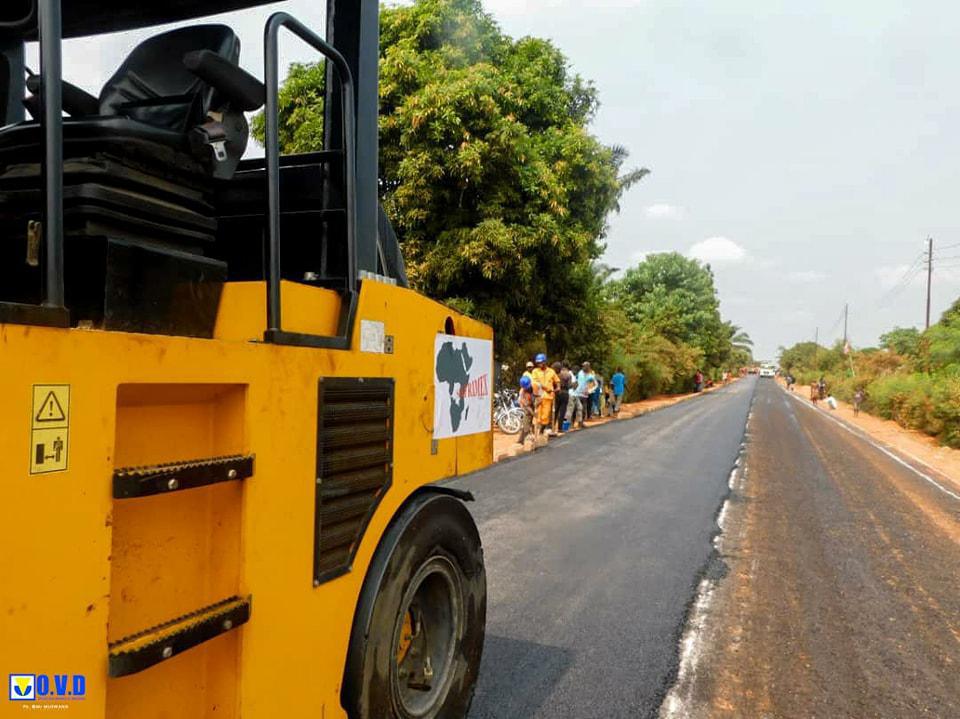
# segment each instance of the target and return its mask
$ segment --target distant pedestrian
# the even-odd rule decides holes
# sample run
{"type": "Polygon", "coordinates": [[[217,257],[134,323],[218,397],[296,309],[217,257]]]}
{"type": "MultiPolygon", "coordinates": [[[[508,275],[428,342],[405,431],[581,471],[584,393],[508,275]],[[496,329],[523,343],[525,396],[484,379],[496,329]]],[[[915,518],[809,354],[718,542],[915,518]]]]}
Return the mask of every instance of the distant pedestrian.
{"type": "Polygon", "coordinates": [[[820,398],[820,390],[819,383],[813,381],[810,385],[810,397],[811,401],[815,406],[820,398]]]}
{"type": "Polygon", "coordinates": [[[576,379],[572,383],[571,389],[569,394],[566,420],[569,425],[570,429],[583,427],[583,421],[584,411],[581,399],[576,393],[576,379]]]}
{"type": "Polygon", "coordinates": [[[788,373],[785,379],[788,391],[793,391],[793,387],[795,383],[795,379],[792,374],[788,373]]]}
{"type": "Polygon", "coordinates": [[[694,377],[695,383],[695,392],[701,392],[703,388],[704,376],[701,370],[697,369],[694,377]]]}
{"type": "Polygon", "coordinates": [[[621,367],[617,367],[615,372],[611,378],[611,383],[613,394],[612,413],[618,416],[625,391],[626,385],[626,378],[621,367]]]}
{"type": "Polygon", "coordinates": [[[594,414],[598,417],[603,417],[603,410],[602,401],[604,385],[604,377],[599,373],[595,373],[595,386],[591,394],[591,401],[594,414]]]}
{"type": "Polygon", "coordinates": [[[573,379],[572,374],[567,363],[554,362],[553,367],[559,378],[559,388],[556,393],[555,398],[555,405],[554,420],[555,430],[560,433],[564,431],[563,426],[566,419],[567,409],[569,402],[570,389],[573,379]]]}
{"type": "Polygon", "coordinates": [[[818,388],[819,399],[826,399],[827,395],[827,384],[823,375],[822,374],[817,384],[818,388]]]}
{"type": "Polygon", "coordinates": [[[589,362],[584,362],[580,370],[577,375],[577,386],[576,393],[583,410],[584,419],[587,420],[592,417],[592,403],[590,399],[592,393],[596,386],[596,380],[589,362]]]}
{"type": "Polygon", "coordinates": [[[861,406],[865,397],[865,393],[863,388],[858,388],[853,397],[853,408],[854,416],[858,417],[860,412],[861,406]]]}

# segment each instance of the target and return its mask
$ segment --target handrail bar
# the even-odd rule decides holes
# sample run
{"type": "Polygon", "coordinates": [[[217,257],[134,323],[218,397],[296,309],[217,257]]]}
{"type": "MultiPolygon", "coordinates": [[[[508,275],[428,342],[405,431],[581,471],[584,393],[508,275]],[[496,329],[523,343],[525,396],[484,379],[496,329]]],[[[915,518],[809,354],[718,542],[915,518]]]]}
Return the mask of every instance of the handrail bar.
{"type": "Polygon", "coordinates": [[[278,11],[267,20],[264,33],[264,53],[266,96],[265,109],[265,152],[268,222],[267,328],[264,341],[290,344],[348,349],[350,345],[357,290],[356,239],[357,212],[356,207],[356,127],[353,77],[347,61],[339,51],[288,13],[278,11]],[[279,31],[282,27],[287,29],[333,62],[340,81],[341,92],[345,190],[346,200],[347,276],[342,301],[339,337],[324,337],[284,332],[282,328],[280,238],[279,178],[280,164],[278,98],[279,90],[278,53],[279,31]]]}

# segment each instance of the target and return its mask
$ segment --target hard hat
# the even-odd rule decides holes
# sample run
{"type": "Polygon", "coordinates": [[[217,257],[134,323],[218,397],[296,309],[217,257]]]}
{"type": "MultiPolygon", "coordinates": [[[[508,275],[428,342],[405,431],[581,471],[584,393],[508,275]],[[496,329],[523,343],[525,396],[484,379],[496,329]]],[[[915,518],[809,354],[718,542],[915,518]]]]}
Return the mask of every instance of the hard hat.
{"type": "Polygon", "coordinates": [[[526,364],[526,368],[529,369],[531,369],[535,367],[534,363],[532,361],[528,361],[526,364]]]}
{"type": "Polygon", "coordinates": [[[532,382],[530,377],[523,375],[520,380],[520,386],[524,389],[530,389],[532,386],[532,382]]]}
{"type": "Polygon", "coordinates": [[[535,360],[538,363],[545,363],[547,360],[546,354],[540,353],[536,355],[535,360]]]}

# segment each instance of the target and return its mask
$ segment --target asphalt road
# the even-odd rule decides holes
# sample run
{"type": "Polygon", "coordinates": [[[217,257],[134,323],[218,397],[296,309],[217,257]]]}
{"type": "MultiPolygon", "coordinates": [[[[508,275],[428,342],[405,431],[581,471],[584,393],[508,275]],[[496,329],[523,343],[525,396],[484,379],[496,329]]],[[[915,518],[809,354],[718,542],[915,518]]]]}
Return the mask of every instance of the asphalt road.
{"type": "Polygon", "coordinates": [[[487,636],[478,687],[470,717],[476,719],[653,717],[676,675],[679,640],[687,610],[710,561],[718,511],[728,490],[728,479],[740,449],[756,379],[751,379],[635,419],[608,424],[552,441],[549,447],[457,481],[456,486],[472,490],[478,500],[471,507],[482,535],[488,576],[487,636]]]}
{"type": "Polygon", "coordinates": [[[769,380],[758,385],[749,429],[744,477],[737,481],[724,518],[719,560],[729,568],[714,590],[679,683],[665,706],[664,717],[764,717],[768,719],[874,717],[960,717],[960,499],[947,480],[922,467],[911,469],[830,418],[828,410],[811,408],[808,401],[792,398],[769,380]]]}

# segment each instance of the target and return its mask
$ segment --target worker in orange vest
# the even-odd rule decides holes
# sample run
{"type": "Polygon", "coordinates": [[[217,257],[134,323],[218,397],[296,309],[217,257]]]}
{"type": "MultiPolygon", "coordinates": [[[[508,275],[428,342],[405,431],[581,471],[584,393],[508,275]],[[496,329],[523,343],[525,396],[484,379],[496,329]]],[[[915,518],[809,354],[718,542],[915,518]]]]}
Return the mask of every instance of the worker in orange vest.
{"type": "Polygon", "coordinates": [[[545,354],[541,353],[535,356],[536,367],[531,374],[535,385],[540,385],[540,400],[537,413],[537,421],[543,431],[550,431],[553,419],[554,393],[560,389],[560,379],[556,372],[547,365],[547,358],[545,354]]]}

